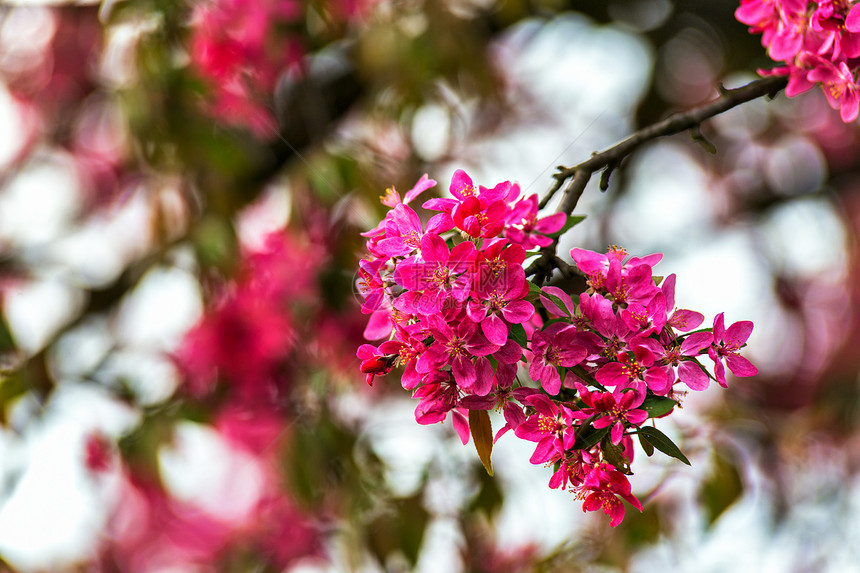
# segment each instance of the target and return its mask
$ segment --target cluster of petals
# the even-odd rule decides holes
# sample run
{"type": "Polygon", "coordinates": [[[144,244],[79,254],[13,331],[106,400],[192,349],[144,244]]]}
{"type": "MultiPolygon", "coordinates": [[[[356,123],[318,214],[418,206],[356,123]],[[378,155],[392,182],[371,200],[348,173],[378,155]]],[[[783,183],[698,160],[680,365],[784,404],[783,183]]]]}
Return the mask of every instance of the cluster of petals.
{"type": "Polygon", "coordinates": [[[349,23],[360,19],[375,0],[334,0],[316,5],[308,0],[213,0],[197,4],[190,21],[191,34],[189,48],[190,59],[196,72],[207,84],[210,94],[208,109],[211,115],[228,124],[249,129],[260,139],[269,139],[276,134],[276,123],[268,102],[281,74],[289,70],[298,71],[306,52],[307,38],[300,34],[310,9],[323,11],[317,16],[329,22],[349,23]]]}
{"type": "Polygon", "coordinates": [[[856,2],[847,0],[743,0],[735,13],[737,19],[750,27],[750,32],[762,34],[762,44],[772,59],[785,65],[762,73],[769,75],[787,75],[789,80],[786,92],[790,97],[804,92],[819,84],[832,108],[840,110],[842,121],[851,122],[857,118],[860,107],[860,87],[856,80],[860,50],[860,9],[856,2]]]}
{"type": "Polygon", "coordinates": [[[297,65],[304,55],[304,48],[297,37],[284,34],[279,30],[304,18],[305,6],[302,0],[267,0],[252,2],[237,0],[216,0],[197,5],[192,17],[190,47],[190,58],[195,70],[207,82],[210,92],[209,113],[228,124],[248,128],[260,138],[270,138],[274,133],[275,119],[266,104],[281,73],[291,66],[297,65]]]}
{"type": "Polygon", "coordinates": [[[625,502],[641,510],[627,477],[634,454],[632,438],[649,418],[667,416],[687,390],[705,390],[712,380],[726,386],[725,367],[738,376],[756,375],[756,368],[739,354],[751,334],[753,323],[744,320],[725,328],[723,313],[716,316],[712,328],[699,328],[705,317],[699,312],[675,307],[675,276],[655,277],[653,269],[663,256],[629,257],[624,250],[613,246],[604,254],[576,248],[570,254],[588,284],[576,301],[554,285],[540,288],[526,280],[524,266],[528,254],[566,224],[563,216],[537,219],[537,199],[520,196],[519,186],[506,181],[491,188],[475,185],[464,171],[456,171],[450,186],[451,196],[424,201],[425,219],[408,205],[436,183],[424,176],[402,201],[393,188],[381,198],[390,209],[377,227],[365,233],[368,255],[360,264],[357,286],[364,299],[362,311],[371,316],[364,336],[377,344],[363,344],[356,353],[368,384],[397,367],[403,367],[402,384],[419,401],[414,415],[420,424],[438,423],[450,418],[464,444],[470,437],[468,410],[502,411],[505,421],[495,440],[510,430],[520,439],[536,443],[530,462],[555,467],[549,487],[570,489],[583,503],[584,511],[605,511],[614,527],[623,519],[625,502]]]}

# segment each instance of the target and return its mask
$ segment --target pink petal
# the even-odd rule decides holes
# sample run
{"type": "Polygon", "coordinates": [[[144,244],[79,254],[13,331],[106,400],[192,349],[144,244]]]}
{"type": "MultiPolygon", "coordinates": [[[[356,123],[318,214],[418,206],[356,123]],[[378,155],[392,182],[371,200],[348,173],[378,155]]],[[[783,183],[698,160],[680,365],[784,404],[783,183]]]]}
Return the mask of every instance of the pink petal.
{"type": "Polygon", "coordinates": [[[508,338],[508,327],[496,314],[490,314],[480,323],[481,325],[482,331],[490,342],[496,345],[501,346],[505,344],[508,338]]]}
{"type": "Polygon", "coordinates": [[[421,256],[425,261],[442,265],[446,265],[448,263],[450,252],[444,240],[439,235],[433,234],[425,234],[421,240],[421,256]]]}
{"type": "Polygon", "coordinates": [[[460,387],[467,390],[470,390],[476,381],[476,373],[475,368],[471,360],[460,356],[455,359],[452,365],[452,369],[455,380],[460,387]]]}
{"type": "Polygon", "coordinates": [[[475,362],[476,380],[472,388],[472,391],[479,396],[485,396],[493,390],[493,369],[488,359],[484,357],[480,357],[475,362]]]}
{"type": "Polygon", "coordinates": [[[431,188],[437,184],[436,180],[429,179],[428,175],[424,174],[410,191],[407,192],[404,199],[404,203],[408,204],[416,197],[428,189],[431,188]]]}
{"type": "Polygon", "coordinates": [[[858,116],[858,111],[860,111],[860,100],[858,97],[857,93],[850,89],[849,88],[843,96],[840,111],[840,115],[844,123],[853,122],[858,116]]]}
{"type": "Polygon", "coordinates": [[[521,324],[531,319],[535,311],[532,304],[523,300],[510,302],[505,308],[502,309],[502,315],[506,321],[516,324],[521,324]]]}
{"type": "Polygon", "coordinates": [[[543,370],[541,377],[541,386],[547,393],[554,396],[559,393],[561,386],[561,380],[556,368],[550,365],[543,370]]]}
{"type": "Polygon", "coordinates": [[[737,354],[731,354],[725,357],[726,364],[734,375],[740,377],[746,377],[758,375],[758,369],[747,359],[737,354]]]}
{"type": "Polygon", "coordinates": [[[362,344],[357,350],[356,354],[357,358],[362,360],[366,360],[380,355],[378,348],[370,344],[362,344]]]}
{"type": "Polygon", "coordinates": [[[452,414],[452,421],[454,428],[458,435],[463,445],[469,444],[470,436],[470,431],[467,419],[460,413],[455,410],[452,414]]]}
{"type": "Polygon", "coordinates": [[[697,391],[705,390],[710,385],[710,379],[697,363],[690,361],[685,361],[678,365],[678,376],[680,381],[685,384],[691,389],[697,391]]]}
{"type": "Polygon", "coordinates": [[[598,370],[595,375],[595,379],[604,386],[615,386],[619,384],[625,384],[628,380],[627,372],[623,365],[617,362],[612,362],[605,365],[598,370]]]}
{"type": "Polygon", "coordinates": [[[450,230],[454,227],[454,223],[450,215],[446,213],[441,213],[431,217],[427,224],[427,233],[438,234],[444,233],[450,230]]]}
{"type": "Polygon", "coordinates": [[[708,332],[700,332],[688,336],[681,345],[681,353],[686,356],[690,356],[698,354],[702,350],[710,346],[713,342],[713,335],[708,332]]]}
{"type": "Polygon", "coordinates": [[[731,325],[726,331],[722,339],[726,344],[728,346],[739,347],[747,341],[752,331],[754,326],[751,321],[739,321],[731,325]]]}
{"type": "Polygon", "coordinates": [[[543,234],[549,234],[557,231],[564,227],[567,217],[564,213],[556,213],[538,220],[533,230],[543,234]]]}
{"type": "Polygon", "coordinates": [[[636,410],[631,410],[626,413],[626,419],[631,423],[635,425],[640,425],[648,418],[648,414],[646,411],[639,409],[634,409],[636,410]]]}
{"type": "Polygon", "coordinates": [[[388,337],[391,333],[393,326],[391,319],[391,312],[387,309],[380,309],[375,311],[371,314],[366,328],[363,334],[365,339],[370,340],[378,340],[388,337]]]}
{"type": "Polygon", "coordinates": [[[458,169],[453,175],[449,190],[451,194],[459,198],[463,199],[474,194],[474,187],[472,179],[467,175],[465,171],[458,169]]]}
{"type": "Polygon", "coordinates": [[[844,21],[844,25],[846,29],[850,32],[860,32],[860,3],[852,7],[844,21]]]}
{"type": "Polygon", "coordinates": [[[724,313],[720,313],[715,316],[713,324],[713,336],[714,340],[718,341],[723,340],[723,335],[725,330],[724,325],[724,313]]]}
{"type": "Polygon", "coordinates": [[[645,381],[649,389],[651,389],[655,394],[664,395],[670,390],[674,381],[674,375],[670,374],[658,367],[650,368],[645,372],[645,381]]]}
{"type": "Polygon", "coordinates": [[[556,450],[553,437],[544,437],[537,445],[534,452],[530,458],[530,462],[537,465],[542,464],[551,458],[552,458],[556,450]]]}
{"type": "Polygon", "coordinates": [[[558,414],[558,410],[547,396],[540,394],[534,394],[525,399],[525,401],[536,409],[539,414],[548,417],[554,417],[558,414]]]}
{"type": "Polygon", "coordinates": [[[623,425],[620,420],[612,428],[610,434],[612,443],[616,445],[620,443],[622,437],[623,431],[623,425]]]}
{"type": "Polygon", "coordinates": [[[504,345],[492,355],[500,362],[499,368],[503,365],[515,365],[522,357],[523,349],[512,339],[508,339],[504,345]]]}
{"type": "Polygon", "coordinates": [[[669,325],[678,330],[683,332],[687,332],[699,327],[704,321],[704,315],[698,312],[684,309],[677,309],[672,315],[672,316],[668,322],[669,325]]]}

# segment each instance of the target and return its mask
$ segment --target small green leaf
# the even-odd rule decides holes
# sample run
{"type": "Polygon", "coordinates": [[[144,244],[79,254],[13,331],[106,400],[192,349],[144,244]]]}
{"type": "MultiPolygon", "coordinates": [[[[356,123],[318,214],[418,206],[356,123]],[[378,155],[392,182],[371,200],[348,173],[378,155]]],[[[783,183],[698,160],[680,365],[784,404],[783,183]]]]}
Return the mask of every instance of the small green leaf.
{"type": "Polygon", "coordinates": [[[537,300],[542,293],[541,288],[530,281],[527,281],[528,286],[529,290],[528,294],[526,296],[526,300],[533,302],[533,301],[537,300]]]}
{"type": "MultiPolygon", "coordinates": [[[[558,296],[554,295],[542,290],[540,295],[547,299],[554,304],[555,304],[558,309],[566,314],[568,313],[567,308],[563,302],[558,296]]],[[[546,307],[546,305],[543,306],[546,307]]]]}
{"type": "Polygon", "coordinates": [[[528,348],[528,340],[526,332],[522,324],[512,324],[509,330],[510,336],[520,347],[524,348],[528,348]]]}
{"type": "Polygon", "coordinates": [[[638,436],[639,441],[647,457],[651,457],[654,452],[654,446],[644,438],[643,434],[639,433],[638,436]]]}
{"type": "Polygon", "coordinates": [[[612,441],[604,437],[601,447],[604,459],[622,473],[626,475],[632,475],[632,471],[630,469],[630,460],[624,454],[624,450],[620,445],[616,445],[611,442],[612,441]]]}
{"type": "Polygon", "coordinates": [[[493,475],[491,456],[493,445],[493,440],[492,429],[487,410],[469,410],[469,421],[470,431],[479,457],[484,467],[489,475],[493,475]]]}
{"type": "Polygon", "coordinates": [[[708,524],[712,525],[726,509],[738,499],[743,491],[743,484],[739,473],[735,465],[729,460],[715,452],[713,459],[713,470],[703,484],[700,493],[701,499],[707,511],[708,524]]]}
{"type": "Polygon", "coordinates": [[[610,429],[609,427],[599,429],[595,429],[593,426],[589,426],[580,432],[582,434],[578,434],[574,446],[575,449],[589,449],[596,444],[608,433],[610,429]]]}
{"type": "Polygon", "coordinates": [[[692,465],[674,442],[662,432],[656,428],[649,426],[642,426],[639,431],[640,436],[642,436],[652,445],[658,450],[669,456],[677,459],[688,465],[692,465]]]}
{"type": "Polygon", "coordinates": [[[366,536],[365,542],[371,553],[381,565],[386,563],[391,554],[402,553],[412,568],[416,565],[423,541],[425,532],[430,519],[430,514],[423,505],[422,492],[420,491],[415,495],[408,498],[394,500],[383,512],[367,525],[364,531],[366,536]]]}
{"type": "Polygon", "coordinates": [[[567,217],[567,219],[564,226],[558,231],[545,235],[551,238],[555,238],[559,237],[565,233],[573,227],[583,221],[587,217],[584,215],[571,216],[573,215],[567,217]]]}
{"type": "Polygon", "coordinates": [[[656,418],[668,414],[676,406],[678,402],[667,397],[663,396],[649,395],[639,407],[647,412],[649,418],[656,418]]]}

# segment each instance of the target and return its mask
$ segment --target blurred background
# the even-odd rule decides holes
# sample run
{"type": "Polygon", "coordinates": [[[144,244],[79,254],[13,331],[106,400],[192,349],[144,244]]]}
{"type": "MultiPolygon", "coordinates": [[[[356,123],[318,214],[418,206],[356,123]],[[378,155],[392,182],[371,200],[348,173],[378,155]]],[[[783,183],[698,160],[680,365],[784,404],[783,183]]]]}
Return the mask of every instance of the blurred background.
{"type": "Polygon", "coordinates": [[[264,0],[55,2],[0,2],[0,557],[3,571],[360,571],[770,571],[779,572],[860,571],[860,329],[858,128],[843,124],[819,92],[747,103],[702,126],[714,154],[685,134],[650,143],[621,165],[604,194],[591,183],[575,211],[588,217],[565,238],[558,252],[620,244],[636,255],[665,252],[658,274],[678,273],[678,306],[756,323],[746,353],[761,373],[687,398],[680,413],[660,426],[680,444],[693,465],[639,455],[630,482],[646,508],[612,530],[602,515],[584,514],[571,493],[548,489],[549,469],[528,464],[532,446],[507,434],[494,449],[496,477],[487,477],[471,445],[463,447],[450,425],[419,426],[396,371],[367,388],[355,357],[366,323],[353,290],[365,232],[384,216],[379,197],[392,185],[402,194],[427,172],[443,192],[458,167],[487,187],[508,179],[541,196],[550,187],[555,166],[576,164],[641,127],[755,79],[757,68],[771,66],[759,41],[735,20],[733,0],[264,0]]]}

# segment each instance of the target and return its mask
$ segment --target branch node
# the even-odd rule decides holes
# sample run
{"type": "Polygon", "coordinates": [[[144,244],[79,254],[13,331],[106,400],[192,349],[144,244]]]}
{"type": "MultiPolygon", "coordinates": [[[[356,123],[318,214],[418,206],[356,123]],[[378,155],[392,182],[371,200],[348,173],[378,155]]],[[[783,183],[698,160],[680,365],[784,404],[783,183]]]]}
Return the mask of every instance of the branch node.
{"type": "Polygon", "coordinates": [[[618,165],[618,161],[612,161],[608,162],[601,175],[599,185],[599,189],[604,192],[608,189],[609,184],[609,180],[612,174],[618,165]]]}
{"type": "Polygon", "coordinates": [[[696,125],[691,128],[691,137],[693,141],[697,143],[707,152],[711,154],[716,154],[717,152],[716,146],[710,141],[702,134],[700,125],[696,125]]]}

